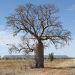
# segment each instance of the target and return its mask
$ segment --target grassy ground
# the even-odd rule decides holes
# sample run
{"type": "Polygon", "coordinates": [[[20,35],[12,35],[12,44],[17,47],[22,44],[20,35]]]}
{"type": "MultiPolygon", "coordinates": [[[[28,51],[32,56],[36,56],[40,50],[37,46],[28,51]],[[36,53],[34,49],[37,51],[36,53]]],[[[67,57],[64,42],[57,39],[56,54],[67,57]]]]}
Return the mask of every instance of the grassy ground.
{"type": "Polygon", "coordinates": [[[45,67],[46,68],[41,69],[43,68],[38,69],[34,68],[32,68],[32,65],[35,63],[34,60],[30,59],[15,59],[17,60],[13,59],[9,60],[10,59],[7,60],[3,59],[1,60],[0,61],[0,75],[75,75],[75,68],[73,67],[70,68],[66,67],[65,67],[67,64],[68,63],[68,66],[73,63],[74,65],[75,63],[75,59],[56,59],[52,62],[49,61],[51,60],[46,59],[44,63],[45,67]]]}

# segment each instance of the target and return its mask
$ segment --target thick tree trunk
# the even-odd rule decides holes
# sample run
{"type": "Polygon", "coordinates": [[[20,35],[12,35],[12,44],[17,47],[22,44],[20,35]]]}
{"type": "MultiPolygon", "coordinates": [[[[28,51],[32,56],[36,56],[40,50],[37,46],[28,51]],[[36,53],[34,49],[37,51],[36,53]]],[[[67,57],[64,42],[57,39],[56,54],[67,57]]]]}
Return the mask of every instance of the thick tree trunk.
{"type": "Polygon", "coordinates": [[[38,42],[38,44],[36,44],[35,56],[36,68],[44,68],[44,47],[42,42],[38,42]]]}

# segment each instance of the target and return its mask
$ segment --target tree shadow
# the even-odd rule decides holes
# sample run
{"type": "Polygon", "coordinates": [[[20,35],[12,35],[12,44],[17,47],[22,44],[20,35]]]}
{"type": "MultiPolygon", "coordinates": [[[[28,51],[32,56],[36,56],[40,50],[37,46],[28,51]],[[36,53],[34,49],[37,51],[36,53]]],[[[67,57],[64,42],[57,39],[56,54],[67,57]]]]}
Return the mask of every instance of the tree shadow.
{"type": "Polygon", "coordinates": [[[67,69],[75,69],[75,66],[68,66],[66,67],[46,67],[44,68],[55,69],[62,69],[66,70],[67,69]]]}

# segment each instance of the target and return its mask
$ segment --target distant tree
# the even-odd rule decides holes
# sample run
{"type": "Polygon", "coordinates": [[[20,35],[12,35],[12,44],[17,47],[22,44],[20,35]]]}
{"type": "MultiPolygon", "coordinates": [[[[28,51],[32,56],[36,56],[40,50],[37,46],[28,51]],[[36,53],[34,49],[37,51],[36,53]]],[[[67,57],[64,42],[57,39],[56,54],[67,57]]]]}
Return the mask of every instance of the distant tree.
{"type": "Polygon", "coordinates": [[[48,57],[50,61],[53,61],[54,59],[54,53],[49,53],[48,57]]]}
{"type": "Polygon", "coordinates": [[[56,13],[58,10],[55,6],[50,4],[46,5],[39,5],[37,6],[30,3],[20,6],[16,9],[14,14],[7,17],[6,16],[8,26],[9,26],[14,29],[15,33],[14,31],[14,35],[16,35],[20,32],[24,34],[23,39],[23,40],[28,39],[25,41],[29,41],[24,43],[26,44],[22,44],[25,46],[20,45],[21,48],[16,48],[16,50],[21,51],[21,50],[25,50],[34,51],[35,55],[36,67],[38,68],[42,67],[43,69],[44,65],[44,50],[45,44],[46,46],[48,42],[53,44],[56,47],[60,45],[58,44],[62,45],[67,44],[70,39],[71,39],[70,36],[70,32],[64,29],[63,29],[62,25],[58,19],[57,15],[56,14],[56,13]]]}

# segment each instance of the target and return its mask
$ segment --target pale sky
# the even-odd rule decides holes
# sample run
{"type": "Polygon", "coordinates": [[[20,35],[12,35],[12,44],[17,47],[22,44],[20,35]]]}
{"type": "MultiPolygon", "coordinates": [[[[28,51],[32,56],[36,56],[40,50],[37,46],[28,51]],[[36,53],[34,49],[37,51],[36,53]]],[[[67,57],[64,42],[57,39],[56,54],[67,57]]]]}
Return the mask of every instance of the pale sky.
{"type": "Polygon", "coordinates": [[[62,55],[65,54],[63,55],[74,56],[75,58],[75,45],[74,47],[75,43],[75,37],[74,39],[75,35],[75,0],[0,0],[0,55],[5,55],[9,54],[7,45],[5,44],[11,43],[15,44],[17,40],[17,43],[19,39],[20,38],[16,37],[14,39],[13,34],[10,29],[7,29],[6,25],[6,21],[5,17],[9,16],[10,14],[14,12],[14,9],[18,7],[20,5],[25,4],[30,2],[36,5],[43,4],[50,4],[48,3],[53,4],[54,4],[58,7],[56,8],[59,8],[58,16],[60,17],[60,21],[62,22],[64,28],[70,31],[71,32],[72,40],[68,46],[67,44],[64,48],[60,49],[57,49],[57,50],[53,47],[52,46],[45,50],[45,54],[49,54],[50,52],[54,52],[54,54],[62,55]]]}

